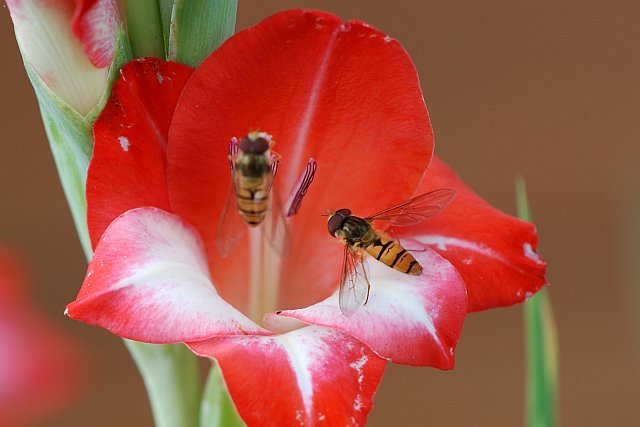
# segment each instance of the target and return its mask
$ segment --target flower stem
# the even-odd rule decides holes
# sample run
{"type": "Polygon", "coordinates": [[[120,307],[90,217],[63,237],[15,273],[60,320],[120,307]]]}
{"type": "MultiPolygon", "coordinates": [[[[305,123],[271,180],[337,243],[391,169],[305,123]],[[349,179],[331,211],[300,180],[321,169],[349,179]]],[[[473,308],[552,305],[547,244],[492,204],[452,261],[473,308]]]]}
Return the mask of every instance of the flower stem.
{"type": "Polygon", "coordinates": [[[188,349],[181,345],[155,345],[126,340],[124,341],[136,364],[142,376],[149,398],[156,427],[198,427],[198,410],[200,402],[200,382],[198,361],[188,349]]]}
{"type": "Polygon", "coordinates": [[[200,411],[200,423],[199,427],[233,427],[245,425],[240,418],[227,390],[218,364],[212,360],[212,366],[203,393],[200,411]]]}
{"type": "MultiPolygon", "coordinates": [[[[549,427],[557,424],[558,349],[556,329],[548,289],[543,289],[524,303],[525,346],[527,359],[526,368],[526,406],[525,425],[530,427],[541,426],[549,427]]],[[[518,208],[518,217],[529,222],[531,218],[527,197],[525,184],[523,178],[517,178],[516,183],[516,193],[518,208]]]]}

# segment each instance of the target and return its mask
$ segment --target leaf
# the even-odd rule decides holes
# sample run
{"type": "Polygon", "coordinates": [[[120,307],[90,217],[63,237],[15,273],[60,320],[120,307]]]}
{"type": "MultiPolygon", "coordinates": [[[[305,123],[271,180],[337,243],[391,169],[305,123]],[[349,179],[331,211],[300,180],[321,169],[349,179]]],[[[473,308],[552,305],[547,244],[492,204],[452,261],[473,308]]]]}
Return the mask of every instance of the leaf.
{"type": "Polygon", "coordinates": [[[234,32],[237,8],[237,0],[175,0],[169,40],[168,59],[195,67],[199,65],[204,59],[234,32]]]}
{"type": "MultiPolygon", "coordinates": [[[[544,288],[524,303],[525,345],[527,362],[526,371],[526,425],[530,427],[548,427],[557,425],[558,352],[557,333],[548,290],[544,288]]],[[[525,184],[523,178],[517,178],[516,183],[516,194],[518,209],[518,217],[529,222],[531,218],[527,197],[525,184]]]]}

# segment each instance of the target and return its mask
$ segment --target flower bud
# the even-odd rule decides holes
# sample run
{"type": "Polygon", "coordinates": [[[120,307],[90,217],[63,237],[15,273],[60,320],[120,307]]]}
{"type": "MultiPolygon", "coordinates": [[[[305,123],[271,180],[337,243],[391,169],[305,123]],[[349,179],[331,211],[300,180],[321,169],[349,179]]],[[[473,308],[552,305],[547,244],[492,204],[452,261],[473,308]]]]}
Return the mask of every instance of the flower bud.
{"type": "Polygon", "coordinates": [[[30,66],[37,75],[52,92],[82,115],[86,115],[101,99],[106,86],[110,65],[113,59],[119,22],[117,7],[114,0],[6,0],[14,25],[17,40],[26,66],[30,66]]]}

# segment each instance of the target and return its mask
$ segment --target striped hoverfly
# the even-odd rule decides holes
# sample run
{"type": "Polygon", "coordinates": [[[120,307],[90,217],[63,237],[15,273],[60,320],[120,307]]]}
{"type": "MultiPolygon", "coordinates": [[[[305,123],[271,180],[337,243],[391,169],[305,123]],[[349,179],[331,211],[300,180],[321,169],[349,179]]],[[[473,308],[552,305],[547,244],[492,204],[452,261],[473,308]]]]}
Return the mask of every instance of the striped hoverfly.
{"type": "Polygon", "coordinates": [[[344,208],[330,214],[328,221],[328,230],[331,235],[341,240],[344,244],[344,256],[339,291],[339,304],[341,312],[348,317],[352,315],[368,301],[370,290],[368,267],[364,259],[365,253],[387,266],[403,273],[413,275],[421,275],[423,268],[413,255],[402,246],[399,241],[390,238],[384,233],[376,230],[373,225],[373,221],[389,221],[392,227],[400,227],[416,225],[434,216],[449,204],[455,196],[456,192],[450,189],[439,189],[418,196],[365,218],[352,215],[351,210],[344,208]]]}
{"type": "Polygon", "coordinates": [[[265,132],[252,131],[239,141],[235,137],[229,142],[228,155],[231,181],[216,233],[216,245],[221,256],[226,257],[241,239],[248,227],[254,228],[260,226],[265,239],[280,256],[286,257],[290,249],[291,241],[286,218],[296,214],[306,193],[314,178],[317,166],[313,157],[309,160],[296,185],[285,212],[282,208],[281,200],[273,184],[280,162],[281,156],[272,150],[275,143],[270,135],[265,132]]]}

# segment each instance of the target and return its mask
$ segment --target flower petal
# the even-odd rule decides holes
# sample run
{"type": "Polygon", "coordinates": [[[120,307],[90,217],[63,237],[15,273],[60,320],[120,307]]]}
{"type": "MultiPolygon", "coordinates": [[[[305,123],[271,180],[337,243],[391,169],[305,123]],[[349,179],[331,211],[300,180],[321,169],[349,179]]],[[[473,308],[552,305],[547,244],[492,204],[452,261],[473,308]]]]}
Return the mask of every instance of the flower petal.
{"type": "MultiPolygon", "coordinates": [[[[202,236],[213,264],[212,271],[221,286],[237,288],[237,283],[248,283],[241,255],[222,260],[216,254],[214,234],[219,221],[229,181],[227,143],[233,137],[241,137],[251,130],[260,129],[271,134],[276,142],[275,150],[283,156],[274,185],[285,200],[310,156],[316,159],[319,168],[300,211],[290,222],[294,237],[292,254],[284,266],[283,287],[294,294],[284,300],[285,305],[302,301],[309,303],[328,294],[333,284],[324,272],[338,269],[341,254],[327,249],[333,244],[321,217],[328,209],[348,206],[356,212],[371,213],[406,199],[412,194],[429,162],[433,147],[433,136],[414,65],[401,44],[363,23],[352,21],[343,24],[337,16],[321,12],[292,10],[269,17],[256,26],[236,34],[215,51],[195,72],[180,100],[171,126],[168,153],[169,193],[175,211],[197,227],[202,236]],[[322,268],[309,268],[308,260],[317,253],[323,253],[322,268]],[[300,286],[297,278],[303,273],[314,286],[300,286]]],[[[241,244],[235,251],[239,254],[247,247],[241,244]]]]}
{"type": "Polygon", "coordinates": [[[534,225],[505,214],[487,203],[475,193],[440,159],[435,157],[416,193],[422,193],[439,188],[450,188],[457,191],[457,196],[449,206],[436,216],[423,224],[409,229],[396,229],[403,236],[412,238],[430,246],[453,264],[462,276],[467,287],[470,312],[518,303],[530,296],[547,283],[545,278],[546,264],[535,252],[538,242],[537,232],[534,225]]]}
{"type": "Polygon", "coordinates": [[[83,46],[85,52],[95,67],[102,68],[109,66],[113,59],[119,23],[119,18],[117,6],[115,0],[75,0],[76,6],[72,27],[75,34],[80,40],[83,46]]]}
{"type": "Polygon", "coordinates": [[[153,206],[170,211],[165,174],[165,151],[169,126],[179,97],[185,84],[193,71],[190,67],[154,58],[147,58],[128,63],[121,71],[121,76],[114,85],[112,95],[94,126],[95,147],[87,178],[88,222],[91,239],[94,247],[111,221],[129,209],[146,206],[153,206]]]}
{"type": "Polygon", "coordinates": [[[372,400],[387,363],[366,347],[346,334],[328,328],[306,327],[283,335],[271,336],[243,336],[215,339],[187,344],[196,354],[215,358],[220,365],[227,387],[239,413],[248,426],[357,426],[364,425],[372,405],[372,400]]]}
{"type": "MultiPolygon", "coordinates": [[[[371,288],[368,302],[350,317],[345,317],[339,309],[337,292],[323,301],[303,309],[281,311],[276,314],[297,319],[310,324],[333,327],[348,333],[368,346],[379,355],[395,363],[422,366],[428,365],[443,369],[452,369],[454,364],[454,352],[466,313],[466,293],[463,281],[453,266],[430,248],[412,253],[424,269],[421,276],[409,275],[390,268],[370,257],[365,261],[369,263],[371,288]]],[[[422,248],[417,242],[403,241],[405,248],[422,248]]]]}
{"type": "Polygon", "coordinates": [[[173,343],[198,340],[220,335],[243,333],[263,333],[266,332],[219,297],[210,279],[200,240],[195,230],[178,217],[156,208],[142,208],[129,211],[116,219],[109,227],[98,244],[82,287],[75,301],[67,305],[67,315],[74,319],[102,327],[122,337],[150,343],[173,343]]]}
{"type": "MultiPolygon", "coordinates": [[[[104,91],[108,74],[108,68],[96,68],[84,51],[81,42],[72,32],[72,22],[75,14],[77,20],[82,21],[83,32],[87,32],[90,16],[76,14],[76,3],[71,0],[38,1],[34,0],[7,0],[21,52],[26,62],[30,64],[39,76],[55,94],[83,115],[89,112],[100,100],[104,91]]],[[[115,45],[115,31],[111,42],[115,45]]]]}

